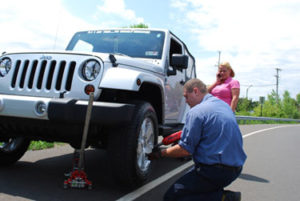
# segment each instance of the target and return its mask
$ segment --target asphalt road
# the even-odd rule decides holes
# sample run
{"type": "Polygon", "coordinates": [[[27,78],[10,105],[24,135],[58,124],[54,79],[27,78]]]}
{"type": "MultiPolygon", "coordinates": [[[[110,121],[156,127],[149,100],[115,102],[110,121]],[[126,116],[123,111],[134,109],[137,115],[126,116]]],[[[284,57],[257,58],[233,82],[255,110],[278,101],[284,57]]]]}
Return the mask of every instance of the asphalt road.
{"type": "MultiPolygon", "coordinates": [[[[27,201],[31,200],[52,201],[101,200],[105,201],[116,200],[122,201],[129,200],[144,201],[151,200],[159,201],[170,184],[174,182],[193,163],[190,161],[184,161],[176,159],[166,159],[158,161],[155,165],[152,178],[146,185],[133,191],[127,189],[123,189],[113,182],[106,161],[108,160],[105,151],[97,150],[88,150],[86,153],[86,169],[89,179],[93,181],[94,189],[90,190],[71,189],[63,190],[64,173],[69,171],[72,166],[72,157],[73,149],[68,146],[62,146],[52,149],[37,151],[28,151],[15,165],[10,167],[0,168],[0,201],[27,201]]],[[[229,189],[242,192],[242,200],[247,201],[300,201],[300,193],[299,189],[300,183],[300,160],[298,148],[300,141],[299,125],[247,125],[245,126],[240,126],[244,139],[244,147],[248,157],[241,176],[232,184],[227,188],[229,189]]]]}
{"type": "Polygon", "coordinates": [[[300,125],[290,126],[286,127],[278,125],[279,128],[263,131],[259,133],[254,133],[254,135],[244,136],[244,144],[245,150],[248,156],[243,172],[239,179],[230,186],[230,188],[241,191],[243,196],[243,200],[250,201],[300,201],[300,171],[300,154],[299,150],[300,136],[300,125]]]}

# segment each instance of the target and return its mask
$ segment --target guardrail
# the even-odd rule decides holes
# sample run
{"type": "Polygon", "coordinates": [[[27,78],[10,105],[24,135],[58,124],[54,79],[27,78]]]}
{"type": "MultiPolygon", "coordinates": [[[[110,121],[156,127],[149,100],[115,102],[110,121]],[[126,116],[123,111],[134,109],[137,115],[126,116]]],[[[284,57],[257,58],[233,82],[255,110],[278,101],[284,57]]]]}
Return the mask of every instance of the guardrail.
{"type": "Polygon", "coordinates": [[[282,118],[276,118],[266,117],[262,117],[246,116],[241,116],[237,115],[236,118],[239,121],[250,121],[254,120],[263,121],[274,121],[289,122],[299,122],[300,124],[300,119],[296,119],[282,118]]]}

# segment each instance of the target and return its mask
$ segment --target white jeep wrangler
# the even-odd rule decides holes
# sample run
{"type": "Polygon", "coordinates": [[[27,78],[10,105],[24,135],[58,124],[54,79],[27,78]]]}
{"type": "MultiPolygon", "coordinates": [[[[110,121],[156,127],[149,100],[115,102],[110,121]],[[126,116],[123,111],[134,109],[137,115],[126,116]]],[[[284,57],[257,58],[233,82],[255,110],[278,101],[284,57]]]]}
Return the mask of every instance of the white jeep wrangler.
{"type": "Polygon", "coordinates": [[[184,43],[168,30],[156,29],[107,29],[91,31],[78,32],[73,37],[65,51],[59,52],[30,52],[4,53],[0,58],[0,165],[12,164],[21,158],[26,151],[31,140],[59,141],[68,143],[75,148],[80,148],[82,134],[89,97],[89,91],[94,90],[95,98],[93,105],[87,142],[87,146],[107,149],[113,174],[118,181],[127,185],[138,185],[147,179],[151,167],[151,163],[146,156],[157,142],[158,135],[167,135],[182,128],[186,111],[189,109],[182,95],[182,89],[185,82],[190,79],[196,77],[195,62],[184,43]]]}

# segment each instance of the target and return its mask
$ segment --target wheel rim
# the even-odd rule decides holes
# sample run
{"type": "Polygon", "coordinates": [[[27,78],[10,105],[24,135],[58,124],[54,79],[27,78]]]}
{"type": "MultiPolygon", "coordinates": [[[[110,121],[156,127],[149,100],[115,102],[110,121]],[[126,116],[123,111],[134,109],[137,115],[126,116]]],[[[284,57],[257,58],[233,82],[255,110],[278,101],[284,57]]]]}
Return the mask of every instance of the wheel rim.
{"type": "Polygon", "coordinates": [[[146,155],[146,154],[151,153],[154,146],[154,141],[155,137],[154,130],[154,126],[153,121],[149,118],[145,118],[142,123],[141,126],[139,135],[138,139],[137,152],[137,164],[140,171],[145,172],[148,170],[151,163],[151,162],[146,155]]]}
{"type": "Polygon", "coordinates": [[[4,152],[12,152],[16,150],[23,141],[23,138],[21,137],[17,137],[19,138],[9,138],[9,139],[5,141],[1,141],[0,144],[0,150],[4,152]]]}

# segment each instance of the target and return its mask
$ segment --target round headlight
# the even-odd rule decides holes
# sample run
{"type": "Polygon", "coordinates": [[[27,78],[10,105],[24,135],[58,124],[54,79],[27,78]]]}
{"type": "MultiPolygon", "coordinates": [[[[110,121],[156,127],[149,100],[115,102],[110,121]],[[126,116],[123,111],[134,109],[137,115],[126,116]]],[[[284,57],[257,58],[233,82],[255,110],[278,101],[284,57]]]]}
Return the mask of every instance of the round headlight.
{"type": "Polygon", "coordinates": [[[90,60],[86,61],[83,65],[82,72],[83,78],[87,80],[87,81],[91,81],[95,79],[98,75],[100,71],[101,66],[100,65],[97,61],[93,60],[90,60]]]}
{"type": "Polygon", "coordinates": [[[12,64],[10,59],[8,58],[4,58],[0,60],[0,76],[3,77],[7,75],[11,68],[11,66],[12,64]]]}

